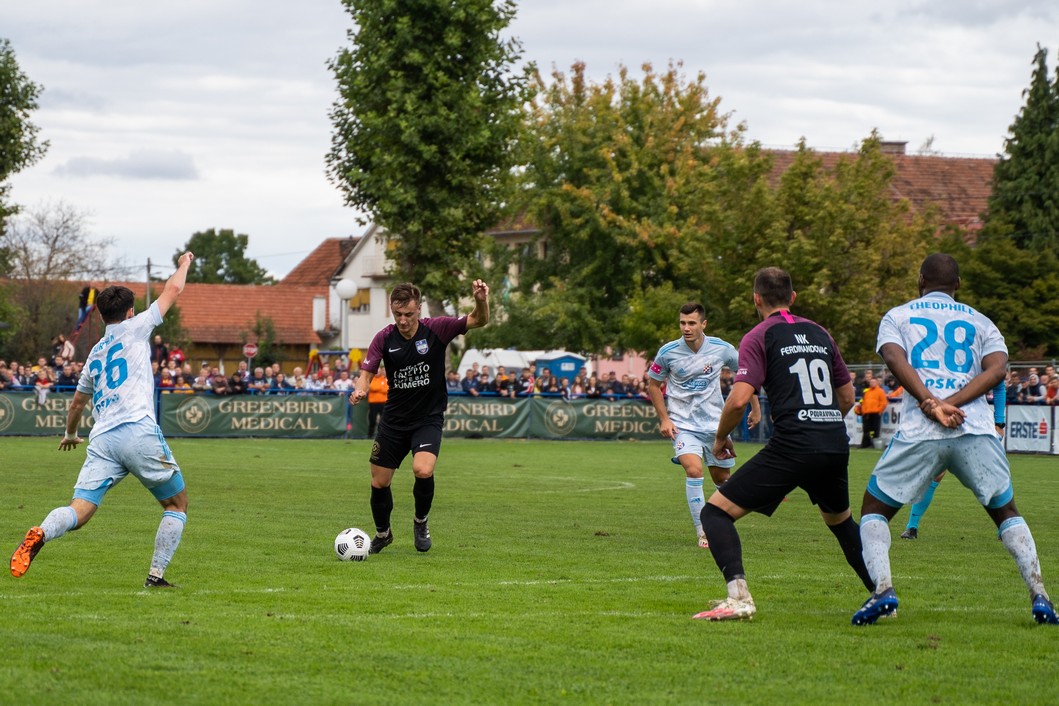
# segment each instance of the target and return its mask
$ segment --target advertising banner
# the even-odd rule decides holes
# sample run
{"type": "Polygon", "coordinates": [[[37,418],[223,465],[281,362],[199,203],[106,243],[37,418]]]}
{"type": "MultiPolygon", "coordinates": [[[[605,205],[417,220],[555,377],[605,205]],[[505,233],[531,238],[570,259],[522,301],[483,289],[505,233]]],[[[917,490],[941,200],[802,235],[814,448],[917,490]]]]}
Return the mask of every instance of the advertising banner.
{"type": "Polygon", "coordinates": [[[1055,442],[1055,408],[1050,406],[1026,405],[1010,405],[1006,411],[1006,421],[1005,448],[1010,452],[1042,453],[1049,454],[1057,453],[1055,442]]]}
{"type": "MultiPolygon", "coordinates": [[[[73,398],[73,393],[50,392],[45,395],[42,401],[34,391],[22,392],[6,391],[0,394],[0,435],[37,436],[60,436],[64,434],[68,409],[73,398]]],[[[93,423],[91,408],[86,405],[78,431],[80,436],[87,438],[93,423]]]]}
{"type": "MultiPolygon", "coordinates": [[[[342,437],[347,431],[347,402],[345,395],[255,395],[227,396],[162,394],[160,398],[160,425],[164,435],[172,437],[191,436],[236,437],[329,438],[342,437]]],[[[365,412],[359,415],[366,419],[365,412]]]]}
{"type": "Polygon", "coordinates": [[[449,436],[476,438],[524,438],[529,435],[530,425],[531,399],[527,398],[516,399],[496,397],[484,397],[454,396],[449,398],[447,411],[445,416],[444,435],[449,436]]]}
{"type": "MultiPolygon", "coordinates": [[[[880,437],[882,446],[888,444],[893,435],[897,432],[903,410],[901,398],[890,400],[882,415],[880,437]]],[[[846,415],[845,422],[851,446],[860,446],[863,434],[863,421],[861,416],[857,415],[852,410],[846,415]]]]}
{"type": "Polygon", "coordinates": [[[535,398],[530,399],[532,406],[530,435],[539,438],[562,439],[626,439],[659,440],[659,421],[654,407],[647,400],[599,400],[587,399],[565,400],[558,398],[535,398]]]}

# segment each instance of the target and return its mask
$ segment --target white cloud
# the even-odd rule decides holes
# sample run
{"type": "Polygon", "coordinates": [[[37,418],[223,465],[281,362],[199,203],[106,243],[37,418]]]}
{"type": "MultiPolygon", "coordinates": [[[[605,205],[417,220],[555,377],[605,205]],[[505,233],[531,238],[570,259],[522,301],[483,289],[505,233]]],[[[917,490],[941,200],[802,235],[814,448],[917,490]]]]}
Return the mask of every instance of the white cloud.
{"type": "MultiPolygon", "coordinates": [[[[34,120],[52,147],[43,161],[12,179],[14,199],[25,204],[57,197],[93,213],[94,230],[102,237],[114,237],[131,262],[166,261],[198,229],[229,227],[250,236],[249,256],[282,275],[324,238],[359,234],[363,229],[323,171],[332,133],[327,113],[337,93],[326,64],[346,42],[351,21],[339,0],[190,0],[149,4],[134,0],[52,0],[6,3],[0,36],[10,38],[22,69],[45,89],[34,120]]],[[[802,136],[818,148],[850,148],[876,128],[887,138],[907,140],[913,149],[933,135],[935,148],[950,153],[989,155],[1001,150],[1008,127],[1021,106],[1037,43],[1059,36],[1059,5],[1041,0],[897,0],[891,3],[758,0],[523,0],[511,32],[522,40],[526,59],[536,61],[545,73],[583,59],[597,81],[624,64],[636,72],[645,61],[662,70],[672,58],[682,60],[689,77],[704,70],[711,94],[748,127],[748,136],[770,146],[791,146],[802,136]]]]}

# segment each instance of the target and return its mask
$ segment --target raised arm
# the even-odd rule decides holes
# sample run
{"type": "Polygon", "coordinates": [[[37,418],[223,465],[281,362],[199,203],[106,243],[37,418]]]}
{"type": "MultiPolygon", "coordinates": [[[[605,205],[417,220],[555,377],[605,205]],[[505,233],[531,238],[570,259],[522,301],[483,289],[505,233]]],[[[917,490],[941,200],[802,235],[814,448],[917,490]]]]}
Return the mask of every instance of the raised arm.
{"type": "Polygon", "coordinates": [[[177,270],[167,281],[161,294],[157,300],[157,305],[160,313],[163,317],[175,302],[180,294],[183,290],[186,282],[186,277],[194,255],[190,252],[186,252],[179,258],[177,270]]]}
{"type": "Polygon", "coordinates": [[[475,306],[471,313],[467,315],[467,329],[483,327],[489,323],[490,316],[489,301],[488,302],[489,289],[488,285],[478,278],[472,285],[472,291],[475,302],[475,306]]]}

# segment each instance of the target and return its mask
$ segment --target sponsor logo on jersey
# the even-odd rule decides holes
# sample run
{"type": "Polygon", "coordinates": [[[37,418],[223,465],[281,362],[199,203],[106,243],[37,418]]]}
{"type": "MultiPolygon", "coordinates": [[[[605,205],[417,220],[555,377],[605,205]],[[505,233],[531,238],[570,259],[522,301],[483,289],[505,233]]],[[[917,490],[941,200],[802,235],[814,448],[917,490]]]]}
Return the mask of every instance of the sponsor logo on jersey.
{"type": "Polygon", "coordinates": [[[843,418],[839,410],[831,409],[803,409],[798,412],[797,416],[800,421],[807,421],[821,423],[842,422],[843,418]]]}
{"type": "Polygon", "coordinates": [[[425,339],[421,339],[415,342],[416,349],[420,355],[425,355],[429,349],[427,341],[425,339]]]}

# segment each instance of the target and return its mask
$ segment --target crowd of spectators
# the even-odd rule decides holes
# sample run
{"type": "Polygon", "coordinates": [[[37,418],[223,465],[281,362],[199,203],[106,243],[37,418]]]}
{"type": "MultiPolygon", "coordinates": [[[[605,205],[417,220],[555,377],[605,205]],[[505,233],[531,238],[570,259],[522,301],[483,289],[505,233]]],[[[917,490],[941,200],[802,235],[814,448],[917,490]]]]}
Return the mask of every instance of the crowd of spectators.
{"type": "Polygon", "coordinates": [[[622,399],[648,399],[646,388],[646,370],[643,377],[636,377],[626,374],[619,378],[615,372],[611,372],[602,380],[582,369],[572,378],[566,376],[560,377],[544,367],[537,377],[529,367],[522,368],[521,372],[507,371],[504,366],[498,366],[495,372],[488,366],[475,363],[465,370],[462,378],[456,370],[447,370],[446,382],[449,394],[476,397],[482,396],[516,398],[536,396],[576,399],[582,398],[615,400],[622,399]]]}
{"type": "MultiPolygon", "coordinates": [[[[1006,382],[1006,405],[1042,404],[1059,405],[1059,378],[1053,365],[1046,365],[1042,374],[1038,367],[1031,367],[1009,370],[1006,382]]],[[[857,374],[854,383],[858,398],[871,386],[871,379],[875,378],[881,381],[881,386],[891,400],[900,398],[905,390],[897,382],[893,375],[884,370],[879,375],[869,369],[857,374]]],[[[992,403],[992,390],[986,397],[992,403]]]]}
{"type": "MultiPolygon", "coordinates": [[[[357,373],[348,368],[345,359],[335,360],[334,369],[326,362],[309,375],[300,367],[294,367],[288,376],[278,364],[250,368],[244,360],[230,376],[209,363],[202,363],[196,373],[180,347],[165,343],[157,334],[151,344],[152,366],[157,388],[167,392],[188,394],[208,391],[218,395],[261,394],[282,394],[301,391],[347,395],[354,387],[357,373]]],[[[518,398],[532,396],[560,397],[566,399],[648,399],[646,373],[641,377],[611,372],[601,379],[581,369],[573,378],[558,376],[545,367],[537,377],[529,366],[518,371],[474,363],[462,376],[451,368],[446,375],[448,393],[455,395],[518,398]]],[[[84,363],[74,360],[74,345],[60,335],[53,340],[50,356],[42,355],[35,361],[0,360],[0,390],[34,390],[42,405],[52,390],[71,391],[75,388],[84,363]]],[[[1010,369],[1007,379],[1007,404],[1059,405],[1059,378],[1054,365],[1010,369]]],[[[854,384],[859,399],[875,378],[890,400],[900,398],[904,390],[886,369],[878,373],[868,368],[856,374],[854,384]]],[[[727,397],[733,381],[733,371],[723,368],[720,380],[722,395],[727,397]]]]}

